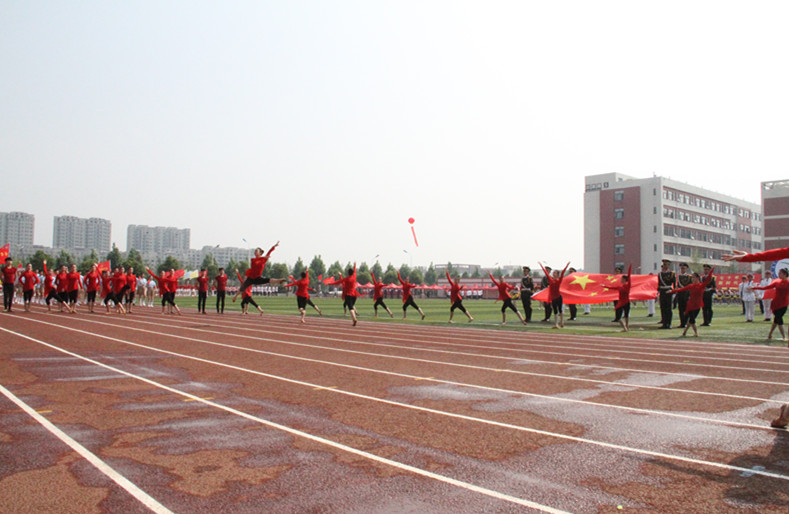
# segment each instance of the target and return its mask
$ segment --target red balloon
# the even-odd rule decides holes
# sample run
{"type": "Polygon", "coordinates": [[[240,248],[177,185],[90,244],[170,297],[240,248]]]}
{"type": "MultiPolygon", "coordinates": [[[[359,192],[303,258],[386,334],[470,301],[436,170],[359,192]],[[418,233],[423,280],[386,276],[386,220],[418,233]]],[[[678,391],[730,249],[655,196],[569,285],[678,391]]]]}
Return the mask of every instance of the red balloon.
{"type": "Polygon", "coordinates": [[[412,217],[408,219],[409,224],[413,224],[415,221],[416,220],[412,217]]]}

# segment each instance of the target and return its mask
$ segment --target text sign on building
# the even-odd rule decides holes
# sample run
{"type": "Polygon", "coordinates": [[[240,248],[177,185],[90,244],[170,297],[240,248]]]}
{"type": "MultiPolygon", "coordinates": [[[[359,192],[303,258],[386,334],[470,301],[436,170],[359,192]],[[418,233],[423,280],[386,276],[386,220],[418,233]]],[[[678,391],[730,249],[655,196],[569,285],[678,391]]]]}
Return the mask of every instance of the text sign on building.
{"type": "Polygon", "coordinates": [[[586,187],[586,192],[594,191],[603,189],[607,189],[609,187],[609,183],[607,182],[603,182],[601,183],[587,184],[586,187]]]}

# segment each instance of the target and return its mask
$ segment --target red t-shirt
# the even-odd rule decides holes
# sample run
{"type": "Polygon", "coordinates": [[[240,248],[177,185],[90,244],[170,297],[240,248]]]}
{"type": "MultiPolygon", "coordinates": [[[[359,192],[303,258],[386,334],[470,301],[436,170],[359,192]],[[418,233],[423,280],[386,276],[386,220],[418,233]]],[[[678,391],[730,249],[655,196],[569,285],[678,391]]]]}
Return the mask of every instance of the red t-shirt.
{"type": "Polygon", "coordinates": [[[74,291],[82,288],[80,281],[82,275],[78,272],[72,272],[67,274],[66,280],[67,284],[66,287],[67,291],[74,291]]]}
{"type": "Polygon", "coordinates": [[[218,291],[224,292],[226,289],[227,279],[228,279],[227,275],[221,275],[215,277],[217,290],[218,291]]]}
{"type": "Polygon", "coordinates": [[[289,287],[296,286],[296,296],[306,298],[310,298],[308,290],[309,288],[309,276],[304,278],[290,283],[285,285],[284,287],[289,287]]]}
{"type": "Polygon", "coordinates": [[[31,271],[24,271],[19,279],[23,282],[23,290],[28,291],[33,290],[35,286],[39,281],[39,280],[35,272],[31,271]]]}
{"type": "Polygon", "coordinates": [[[206,276],[200,276],[195,280],[197,280],[198,288],[198,292],[207,292],[208,288],[208,277],[206,276]]]}
{"type": "Polygon", "coordinates": [[[127,273],[126,276],[126,284],[129,285],[131,293],[132,292],[136,292],[137,282],[137,277],[132,273],[127,273]]]}
{"type": "Polygon", "coordinates": [[[771,311],[775,312],[777,310],[789,306],[789,279],[776,279],[768,285],[763,287],[754,287],[753,289],[763,290],[772,289],[776,289],[776,293],[771,303],[771,311]]]}
{"type": "Polygon", "coordinates": [[[11,284],[15,283],[16,279],[17,268],[13,266],[5,266],[2,271],[3,275],[3,284],[11,284]]]}
{"type": "Polygon", "coordinates": [[[90,272],[85,275],[85,284],[87,292],[94,292],[99,289],[100,281],[100,274],[97,272],[90,272]]]}
{"type": "Polygon", "coordinates": [[[489,273],[490,278],[496,286],[498,290],[498,296],[497,300],[501,300],[502,301],[506,300],[511,299],[508,293],[509,290],[515,289],[515,286],[509,284],[504,281],[499,282],[489,273]]]}
{"type": "Polygon", "coordinates": [[[453,282],[448,272],[447,273],[447,278],[451,287],[450,294],[450,298],[452,303],[454,303],[462,300],[462,295],[461,291],[463,286],[458,283],[453,282]]]}
{"type": "Polygon", "coordinates": [[[398,279],[401,284],[403,288],[403,292],[402,297],[403,303],[407,302],[411,295],[411,291],[417,284],[412,284],[403,280],[398,273],[398,279]]]}
{"type": "Polygon", "coordinates": [[[112,281],[112,289],[115,294],[120,293],[120,292],[126,284],[126,275],[122,274],[119,272],[112,276],[111,283],[112,281]]]}
{"type": "Polygon", "coordinates": [[[56,285],[56,289],[58,293],[62,293],[66,291],[67,283],[67,273],[61,272],[56,275],[55,281],[56,285]]]}

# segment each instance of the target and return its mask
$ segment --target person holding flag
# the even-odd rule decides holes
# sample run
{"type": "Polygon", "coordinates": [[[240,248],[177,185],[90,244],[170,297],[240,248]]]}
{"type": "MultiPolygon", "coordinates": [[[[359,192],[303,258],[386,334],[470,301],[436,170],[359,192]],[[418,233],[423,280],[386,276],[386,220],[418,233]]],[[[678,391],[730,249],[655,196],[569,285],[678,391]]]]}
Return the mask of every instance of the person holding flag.
{"type": "Polygon", "coordinates": [[[509,294],[509,290],[515,289],[515,286],[511,285],[504,281],[501,275],[498,282],[489,271],[489,276],[497,288],[498,290],[498,296],[497,301],[500,300],[504,303],[501,308],[502,320],[502,325],[506,325],[506,309],[510,309],[515,312],[518,317],[523,324],[527,324],[527,322],[512,302],[512,299],[509,294]]]}
{"type": "Polygon", "coordinates": [[[403,279],[398,270],[397,277],[403,288],[402,296],[403,300],[403,319],[406,319],[407,312],[407,308],[411,306],[417,310],[421,316],[422,320],[425,320],[425,315],[415,302],[412,295],[411,291],[417,284],[412,284],[407,281],[403,279]]]}
{"type": "Polygon", "coordinates": [[[706,273],[704,281],[701,280],[701,276],[697,272],[693,273],[691,285],[669,291],[672,295],[684,291],[689,291],[689,296],[686,311],[687,316],[686,321],[687,322],[682,334],[684,336],[687,334],[688,328],[692,328],[694,333],[694,337],[698,337],[698,331],[696,325],[696,319],[704,304],[704,294],[707,287],[713,277],[713,268],[710,268],[708,273],[706,273]]]}
{"type": "Polygon", "coordinates": [[[371,276],[374,290],[373,294],[374,304],[374,310],[375,312],[374,317],[378,318],[378,307],[381,306],[393,319],[393,314],[383,301],[383,291],[385,284],[382,282],[378,282],[374,274],[371,269],[371,276]]]}
{"type": "MultiPolygon", "coordinates": [[[[754,254],[749,254],[746,252],[738,250],[733,250],[731,254],[724,254],[721,258],[725,261],[751,262],[770,261],[778,261],[789,258],[789,247],[784,247],[754,254]]],[[[771,426],[775,428],[786,428],[789,423],[789,402],[780,409],[779,417],[772,421],[771,426]]],[[[778,295],[778,290],[776,285],[776,297],[772,303],[773,313],[775,316],[775,305],[778,295]]],[[[783,278],[779,271],[779,277],[786,279],[787,275],[785,267],[783,269],[784,273],[783,278]]],[[[781,319],[786,311],[781,314],[781,319]]]]}
{"type": "Polygon", "coordinates": [[[252,285],[273,284],[280,284],[286,282],[286,279],[281,279],[262,277],[262,273],[271,254],[279,244],[279,240],[277,243],[271,247],[267,253],[263,256],[263,250],[259,247],[255,249],[254,254],[256,256],[251,259],[250,266],[245,273],[245,279],[232,301],[235,302],[237,298],[242,292],[252,285]]]}
{"type": "Polygon", "coordinates": [[[347,276],[345,277],[339,276],[337,279],[326,282],[327,285],[342,285],[343,308],[349,310],[352,320],[352,325],[356,326],[358,322],[358,313],[355,308],[355,304],[359,294],[357,290],[356,273],[356,263],[354,263],[354,267],[347,270],[347,276]]]}
{"type": "Polygon", "coordinates": [[[462,300],[463,300],[462,291],[463,285],[459,284],[459,278],[455,277],[458,282],[453,281],[447,269],[446,272],[446,276],[450,286],[450,295],[451,303],[449,323],[453,323],[452,318],[456,309],[458,309],[468,317],[469,322],[473,321],[473,318],[463,305],[462,300]]]}
{"type": "Polygon", "coordinates": [[[568,262],[562,271],[553,270],[550,275],[542,263],[539,263],[549,283],[548,285],[550,304],[555,317],[555,324],[553,328],[564,328],[563,306],[563,302],[560,289],[565,273],[569,266],[570,262],[568,262]]]}
{"type": "Polygon", "coordinates": [[[632,264],[631,264],[626,275],[622,275],[620,285],[607,285],[607,289],[617,290],[619,294],[619,298],[615,305],[616,313],[615,317],[618,318],[623,332],[627,332],[629,328],[630,298],[632,264]]]}
{"type": "Polygon", "coordinates": [[[15,285],[17,278],[17,267],[13,266],[12,259],[6,256],[2,270],[3,293],[4,303],[4,312],[12,312],[13,299],[14,295],[15,285]]]}
{"type": "Polygon", "coordinates": [[[311,306],[322,316],[321,310],[311,301],[309,293],[309,270],[307,270],[303,272],[302,271],[300,280],[295,280],[291,276],[291,282],[287,284],[283,285],[283,287],[296,287],[297,307],[301,315],[301,323],[305,323],[306,309],[307,304],[311,306]]]}
{"type": "Polygon", "coordinates": [[[20,281],[23,286],[23,295],[24,311],[29,313],[31,306],[32,300],[36,285],[39,281],[37,274],[32,270],[32,264],[27,264],[25,271],[20,275],[20,281]]]}

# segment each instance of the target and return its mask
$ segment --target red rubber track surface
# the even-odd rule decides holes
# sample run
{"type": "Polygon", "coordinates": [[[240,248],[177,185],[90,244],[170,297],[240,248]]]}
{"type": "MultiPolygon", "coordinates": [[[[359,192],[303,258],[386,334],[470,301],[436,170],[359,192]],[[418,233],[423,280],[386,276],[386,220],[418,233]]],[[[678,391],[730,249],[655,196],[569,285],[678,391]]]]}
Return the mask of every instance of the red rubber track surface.
{"type": "Polygon", "coordinates": [[[15,396],[165,508],[177,512],[517,512],[554,509],[573,512],[655,511],[716,512],[752,510],[783,512],[789,510],[789,433],[768,427],[781,404],[789,402],[789,349],[694,341],[639,340],[406,324],[361,322],[310,317],[304,326],[291,316],[194,315],[164,316],[153,309],[140,309],[132,315],[48,314],[36,306],[33,312],[0,316],[0,384],[10,395],[0,395],[0,512],[148,512],[142,501],[71,448],[10,398],[15,396]]]}

